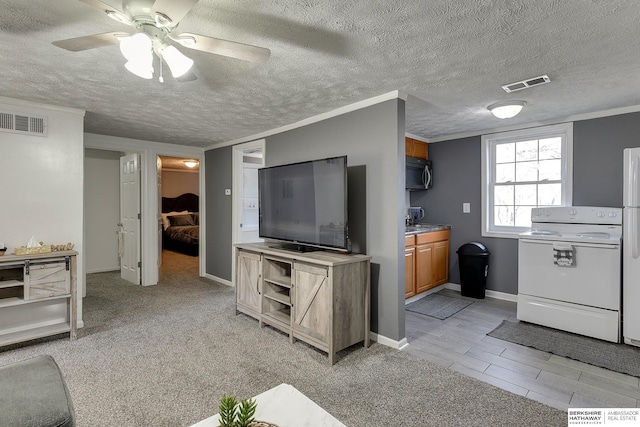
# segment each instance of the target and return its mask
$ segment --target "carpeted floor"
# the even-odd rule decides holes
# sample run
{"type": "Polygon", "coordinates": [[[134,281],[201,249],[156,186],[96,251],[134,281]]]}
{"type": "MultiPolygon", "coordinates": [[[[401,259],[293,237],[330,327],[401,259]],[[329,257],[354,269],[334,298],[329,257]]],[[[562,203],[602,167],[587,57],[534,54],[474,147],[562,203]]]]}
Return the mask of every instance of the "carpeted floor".
{"type": "Polygon", "coordinates": [[[525,322],[511,322],[506,320],[487,335],[500,339],[540,350],[608,369],[617,372],[640,377],[640,349],[629,345],[613,343],[525,322]]]}
{"type": "Polygon", "coordinates": [[[299,342],[291,345],[286,336],[270,328],[259,329],[257,321],[235,313],[234,289],[197,277],[197,259],[168,255],[163,257],[164,267],[159,285],[145,288],[123,282],[117,273],[101,273],[88,276],[84,313],[85,328],[80,331],[78,340],[58,339],[0,353],[0,365],[44,354],[51,354],[62,368],[73,398],[79,426],[188,426],[217,412],[219,399],[224,392],[243,398],[255,395],[284,382],[294,386],[348,426],[566,426],[566,413],[484,383],[410,355],[375,343],[369,350],[357,345],[338,354],[338,363],[330,367],[325,354],[299,342]]]}

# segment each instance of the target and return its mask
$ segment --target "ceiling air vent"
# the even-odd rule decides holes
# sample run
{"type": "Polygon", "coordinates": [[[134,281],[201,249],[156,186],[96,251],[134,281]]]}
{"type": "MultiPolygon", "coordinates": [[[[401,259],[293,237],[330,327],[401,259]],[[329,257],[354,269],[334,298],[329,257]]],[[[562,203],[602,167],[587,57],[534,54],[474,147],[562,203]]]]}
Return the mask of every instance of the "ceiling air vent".
{"type": "Polygon", "coordinates": [[[509,93],[524,89],[543,84],[550,83],[550,78],[546,75],[537,77],[517,82],[505,85],[502,85],[502,87],[505,91],[505,92],[509,93]]]}
{"type": "Polygon", "coordinates": [[[46,117],[28,116],[4,112],[0,112],[0,131],[38,136],[46,136],[47,122],[46,117]]]}

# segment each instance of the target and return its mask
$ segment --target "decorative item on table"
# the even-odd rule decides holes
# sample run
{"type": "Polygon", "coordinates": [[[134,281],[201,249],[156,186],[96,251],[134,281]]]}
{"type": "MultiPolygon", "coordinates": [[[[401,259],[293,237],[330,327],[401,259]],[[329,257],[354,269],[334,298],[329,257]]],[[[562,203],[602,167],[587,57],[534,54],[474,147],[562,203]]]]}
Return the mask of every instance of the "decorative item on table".
{"type": "Polygon", "coordinates": [[[28,243],[24,246],[16,247],[14,250],[15,255],[27,255],[36,254],[49,253],[53,251],[59,251],[70,250],[75,246],[71,243],[62,244],[56,245],[46,245],[41,241],[36,243],[36,240],[34,236],[32,236],[28,243]]]}
{"type": "Polygon", "coordinates": [[[239,404],[235,396],[231,396],[223,395],[220,401],[219,412],[219,427],[279,427],[275,424],[254,420],[254,415],[258,404],[252,399],[243,399],[239,404]]]}
{"type": "Polygon", "coordinates": [[[6,253],[7,248],[4,244],[0,242],[0,256],[4,255],[5,251],[6,253]]]}

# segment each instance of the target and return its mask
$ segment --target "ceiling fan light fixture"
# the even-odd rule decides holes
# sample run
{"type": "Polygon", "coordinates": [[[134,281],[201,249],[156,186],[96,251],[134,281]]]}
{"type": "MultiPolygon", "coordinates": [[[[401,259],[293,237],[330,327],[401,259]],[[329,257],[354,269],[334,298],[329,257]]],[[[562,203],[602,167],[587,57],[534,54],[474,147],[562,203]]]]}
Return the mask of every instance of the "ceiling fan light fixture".
{"type": "Polygon", "coordinates": [[[129,61],[138,61],[141,57],[152,56],[152,41],[145,33],[136,33],[134,35],[120,38],[120,49],[124,57],[129,61]]]}
{"type": "Polygon", "coordinates": [[[125,68],[132,73],[142,78],[147,79],[151,79],[153,76],[153,68],[151,64],[144,61],[129,61],[125,63],[125,68]]]}
{"type": "Polygon", "coordinates": [[[185,160],[184,163],[187,167],[192,168],[193,168],[198,165],[198,161],[194,160],[185,160]]]}
{"type": "Polygon", "coordinates": [[[505,101],[501,102],[495,103],[486,108],[496,117],[501,119],[505,119],[515,117],[522,109],[526,105],[526,101],[505,101]]]}
{"type": "Polygon", "coordinates": [[[163,58],[169,67],[174,78],[177,78],[183,75],[189,71],[193,65],[194,61],[189,58],[183,54],[176,48],[173,46],[166,46],[161,49],[162,58],[163,58]]]}

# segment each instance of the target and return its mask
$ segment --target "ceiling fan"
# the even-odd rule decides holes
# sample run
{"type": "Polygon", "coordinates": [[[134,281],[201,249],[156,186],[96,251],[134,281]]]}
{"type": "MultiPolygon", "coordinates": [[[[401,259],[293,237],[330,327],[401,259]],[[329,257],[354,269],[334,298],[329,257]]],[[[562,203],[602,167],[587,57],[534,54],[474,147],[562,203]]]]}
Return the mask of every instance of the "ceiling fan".
{"type": "Polygon", "coordinates": [[[173,34],[180,21],[196,4],[199,0],[122,0],[122,12],[98,0],[79,0],[100,10],[111,18],[121,23],[134,27],[136,31],[133,35],[125,32],[111,32],[55,41],[51,44],[70,51],[80,51],[119,44],[122,53],[127,60],[125,67],[134,74],[147,79],[153,78],[153,52],[160,58],[160,79],[162,83],[162,63],[165,62],[169,67],[174,78],[183,81],[195,80],[195,74],[190,70],[194,62],[178,50],[171,41],[187,48],[248,61],[262,63],[269,61],[270,49],[189,33],[173,34]]]}

